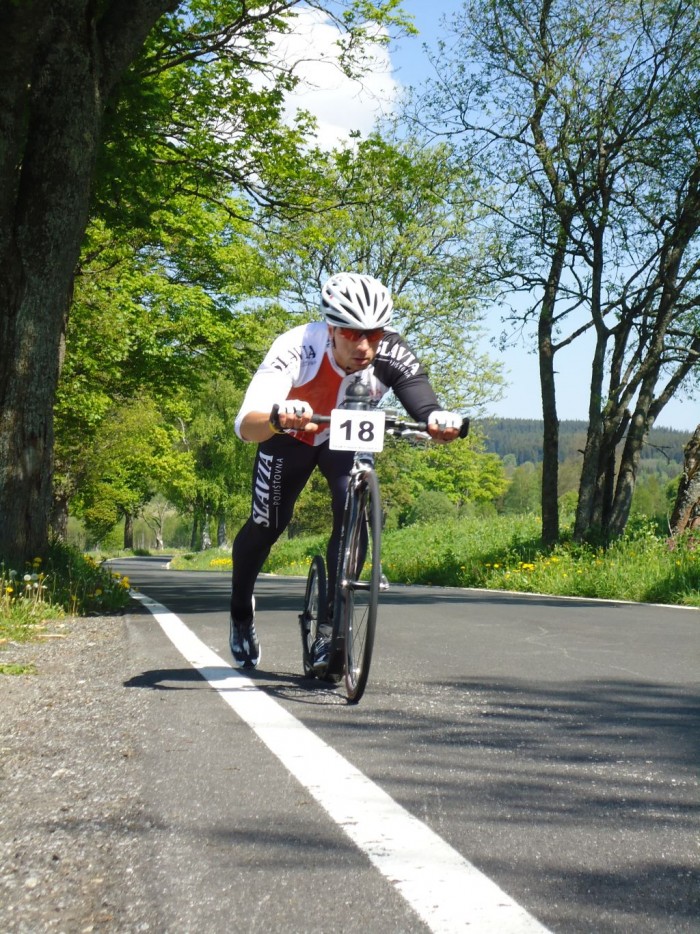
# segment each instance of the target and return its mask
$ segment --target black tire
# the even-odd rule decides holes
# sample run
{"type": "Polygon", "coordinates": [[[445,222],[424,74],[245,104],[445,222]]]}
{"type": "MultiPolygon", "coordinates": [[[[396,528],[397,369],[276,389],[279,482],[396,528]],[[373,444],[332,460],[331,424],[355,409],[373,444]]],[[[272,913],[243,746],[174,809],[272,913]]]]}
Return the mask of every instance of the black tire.
{"type": "Polygon", "coordinates": [[[323,558],[317,554],[312,561],[307,579],[303,610],[299,617],[302,642],[302,651],[304,674],[309,677],[314,677],[314,672],[311,662],[312,655],[311,650],[316,637],[319,623],[323,621],[327,608],[327,582],[325,564],[323,558]]]}
{"type": "Polygon", "coordinates": [[[334,622],[343,634],[345,664],[344,671],[347,698],[354,704],[361,699],[367,683],[373,650],[381,575],[381,505],[377,477],[373,470],[367,470],[351,480],[353,486],[346,505],[345,533],[341,548],[335,602],[334,622]]]}

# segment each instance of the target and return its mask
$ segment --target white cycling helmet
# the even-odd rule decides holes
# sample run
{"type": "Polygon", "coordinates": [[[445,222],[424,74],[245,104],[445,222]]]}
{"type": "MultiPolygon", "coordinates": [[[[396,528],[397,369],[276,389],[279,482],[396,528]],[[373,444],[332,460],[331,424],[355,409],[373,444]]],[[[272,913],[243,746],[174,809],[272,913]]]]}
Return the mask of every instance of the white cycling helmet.
{"type": "Polygon", "coordinates": [[[328,280],[321,289],[321,308],[328,323],[334,326],[362,329],[372,329],[387,326],[391,320],[393,304],[389,290],[378,280],[370,276],[351,273],[339,273],[328,280]]]}

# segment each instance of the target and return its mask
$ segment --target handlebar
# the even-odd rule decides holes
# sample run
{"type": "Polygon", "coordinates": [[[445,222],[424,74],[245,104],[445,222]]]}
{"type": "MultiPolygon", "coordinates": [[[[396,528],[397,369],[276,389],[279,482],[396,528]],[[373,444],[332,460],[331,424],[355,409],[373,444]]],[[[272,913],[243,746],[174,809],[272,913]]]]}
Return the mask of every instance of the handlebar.
{"type": "MultiPolygon", "coordinates": [[[[416,432],[426,432],[429,424],[425,422],[416,422],[403,418],[390,410],[386,410],[385,429],[385,433],[397,436],[407,435],[416,432]]],[[[464,416],[459,432],[458,437],[463,439],[467,437],[470,426],[470,419],[464,416]]],[[[313,414],[312,421],[317,424],[329,424],[331,420],[330,416],[320,415],[313,414]]]]}

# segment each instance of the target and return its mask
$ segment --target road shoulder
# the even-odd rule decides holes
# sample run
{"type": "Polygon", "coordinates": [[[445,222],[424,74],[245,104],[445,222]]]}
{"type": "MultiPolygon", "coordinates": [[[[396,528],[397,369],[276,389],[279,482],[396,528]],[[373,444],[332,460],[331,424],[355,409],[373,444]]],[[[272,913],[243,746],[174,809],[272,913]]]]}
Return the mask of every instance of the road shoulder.
{"type": "Polygon", "coordinates": [[[0,929],[11,933],[50,929],[81,931],[148,930],[151,912],[139,888],[138,843],[142,828],[141,797],[133,766],[143,741],[146,706],[143,692],[126,690],[123,683],[126,645],[126,617],[76,618],[51,626],[51,637],[35,643],[8,646],[2,653],[3,662],[35,665],[36,674],[0,677],[0,704],[2,709],[0,783],[3,805],[0,815],[0,929]]]}

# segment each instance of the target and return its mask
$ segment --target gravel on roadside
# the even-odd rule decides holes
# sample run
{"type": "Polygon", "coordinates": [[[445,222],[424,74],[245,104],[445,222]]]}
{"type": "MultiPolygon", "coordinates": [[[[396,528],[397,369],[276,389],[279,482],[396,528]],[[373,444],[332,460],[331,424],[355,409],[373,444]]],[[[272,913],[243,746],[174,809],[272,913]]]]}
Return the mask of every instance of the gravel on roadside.
{"type": "Polygon", "coordinates": [[[75,618],[52,624],[41,642],[7,645],[0,654],[3,663],[35,664],[36,674],[0,676],[0,930],[7,933],[153,931],[157,929],[142,888],[140,865],[144,858],[139,843],[144,824],[137,768],[133,765],[147,731],[144,691],[127,690],[122,681],[127,638],[125,617],[75,618]]]}

